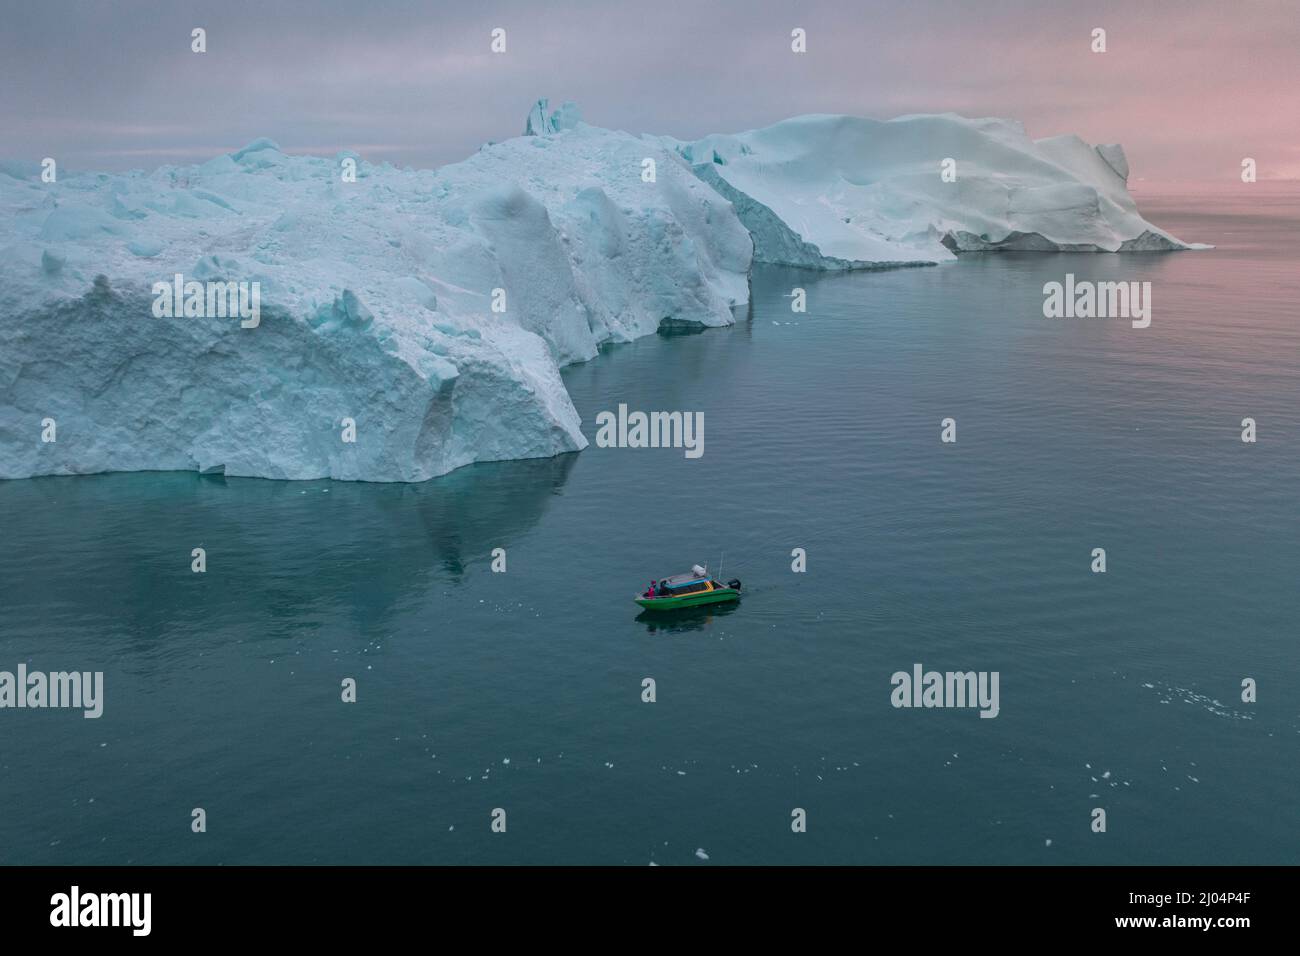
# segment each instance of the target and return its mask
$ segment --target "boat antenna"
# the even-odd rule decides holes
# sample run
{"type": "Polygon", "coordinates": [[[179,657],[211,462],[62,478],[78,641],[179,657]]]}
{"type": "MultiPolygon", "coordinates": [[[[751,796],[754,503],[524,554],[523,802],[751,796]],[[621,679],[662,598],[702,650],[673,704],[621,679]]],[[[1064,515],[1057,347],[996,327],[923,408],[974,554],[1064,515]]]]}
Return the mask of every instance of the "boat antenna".
{"type": "Polygon", "coordinates": [[[725,556],[725,550],[720,553],[720,559],[718,568],[717,577],[720,581],[722,574],[721,570],[723,563],[723,559],[725,556]]]}

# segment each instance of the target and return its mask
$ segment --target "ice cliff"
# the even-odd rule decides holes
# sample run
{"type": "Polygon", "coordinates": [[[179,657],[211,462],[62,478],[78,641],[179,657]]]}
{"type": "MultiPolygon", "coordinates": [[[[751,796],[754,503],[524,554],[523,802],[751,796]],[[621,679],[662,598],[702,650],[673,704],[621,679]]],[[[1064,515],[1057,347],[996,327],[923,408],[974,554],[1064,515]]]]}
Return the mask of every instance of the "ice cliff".
{"type": "Polygon", "coordinates": [[[595,357],[599,343],[647,335],[665,319],[712,326],[734,322],[731,307],[747,301],[752,244],[730,205],[666,150],[628,134],[577,125],[557,135],[525,136],[487,147],[463,162],[428,172],[373,166],[346,154],[332,159],[287,155],[267,140],[200,165],[121,175],[60,173],[56,183],[42,183],[38,167],[0,166],[0,477],[134,470],[205,470],[240,476],[417,481],[474,461],[547,456],[584,447],[579,418],[560,379],[559,366],[595,357]],[[260,283],[261,321],[254,329],[228,318],[156,318],[152,285],[178,273],[188,280],[260,283]],[[655,183],[641,178],[645,158],[656,159],[655,183]],[[356,182],[342,181],[345,159],[356,163],[356,182]],[[345,418],[355,422],[355,442],[343,442],[345,418]],[[45,420],[54,421],[53,441],[42,441],[45,420]]]}
{"type": "Polygon", "coordinates": [[[428,172],[372,165],[349,153],[328,158],[287,155],[267,139],[199,165],[117,175],[63,172],[47,183],[34,163],[0,162],[0,478],[129,470],[200,470],[236,476],[416,481],[480,460],[550,456],[586,445],[558,369],[594,356],[600,343],[650,334],[665,321],[713,326],[734,322],[732,307],[747,302],[750,259],[832,268],[943,261],[957,249],[1165,249],[1184,245],[1141,219],[1125,188],[1127,162],[1118,146],[1091,147],[1072,137],[1032,142],[1010,122],[921,115],[882,123],[845,117],[803,116],[760,131],[687,143],[588,127],[569,103],[552,112],[544,99],[529,113],[524,136],[487,146],[465,161],[428,172]],[[231,317],[156,317],[156,286],[178,275],[200,283],[258,283],[261,323],[248,329],[231,317]],[[956,182],[944,182],[938,164],[955,159],[956,182]]]}

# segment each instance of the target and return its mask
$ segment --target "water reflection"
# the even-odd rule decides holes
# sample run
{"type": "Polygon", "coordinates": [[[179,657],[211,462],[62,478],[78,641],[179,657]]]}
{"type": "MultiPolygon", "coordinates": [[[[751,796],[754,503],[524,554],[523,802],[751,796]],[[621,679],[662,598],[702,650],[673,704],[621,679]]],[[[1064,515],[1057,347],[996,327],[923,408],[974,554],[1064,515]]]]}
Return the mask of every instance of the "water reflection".
{"type": "Polygon", "coordinates": [[[644,625],[649,633],[654,634],[659,632],[676,633],[701,630],[707,628],[717,620],[734,613],[740,608],[741,602],[732,602],[688,608],[673,611],[656,611],[644,610],[636,616],[635,621],[644,625]]]}
{"type": "Polygon", "coordinates": [[[0,502],[9,541],[44,542],[39,554],[0,546],[0,605],[8,609],[9,634],[27,625],[32,639],[49,640],[51,633],[94,641],[107,632],[136,650],[159,650],[183,632],[235,632],[251,640],[319,630],[342,618],[362,634],[385,625],[394,611],[442,582],[458,585],[472,564],[489,561],[493,548],[505,548],[535,526],[567,480],[578,455],[570,453],[553,458],[477,464],[421,484],[240,479],[175,472],[40,478],[0,482],[0,502]],[[192,573],[192,551],[205,549],[206,572],[192,573]]]}

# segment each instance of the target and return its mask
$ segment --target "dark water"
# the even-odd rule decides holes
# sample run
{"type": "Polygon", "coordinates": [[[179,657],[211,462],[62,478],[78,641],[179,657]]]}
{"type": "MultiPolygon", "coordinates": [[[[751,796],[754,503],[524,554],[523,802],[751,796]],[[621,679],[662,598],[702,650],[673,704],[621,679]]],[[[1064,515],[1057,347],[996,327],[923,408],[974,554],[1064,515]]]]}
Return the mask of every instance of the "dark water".
{"type": "Polygon", "coordinates": [[[701,863],[697,847],[715,863],[1299,863],[1300,375],[1300,196],[1282,191],[1271,198],[1151,197],[1143,211],[1178,235],[1219,245],[1213,252],[1160,255],[981,255],[941,268],[830,277],[768,270],[754,275],[752,312],[734,328],[619,345],[565,376],[591,438],[603,408],[704,410],[705,455],[690,461],[678,450],[596,448],[554,460],[479,465],[419,486],[211,479],[178,473],[0,482],[0,668],[104,670],[106,711],[98,721],[67,711],[0,710],[0,863],[701,863]],[[640,619],[629,595],[649,579],[726,552],[722,575],[745,581],[742,605],[661,623],[640,619]],[[1042,318],[1042,284],[1077,277],[1151,281],[1153,324],[1042,318]],[[935,669],[999,671],[1001,712],[893,709],[889,676],[918,662],[935,669]],[[791,287],[808,289],[808,313],[790,312],[791,287]],[[958,443],[940,443],[940,419],[957,419],[958,443]],[[208,573],[190,573],[190,550],[207,549],[208,573]],[[1107,574],[1089,572],[1092,548],[1107,549],[1107,574]],[[358,703],[340,702],[342,678],[358,680],[358,703]],[[207,810],[208,832],[190,832],[191,808],[207,810]],[[808,833],[791,833],[792,808],[808,811],[808,833]],[[1090,832],[1091,808],[1107,810],[1107,833],[1090,832]],[[1239,440],[1245,416],[1258,420],[1258,443],[1239,440]],[[808,549],[807,573],[790,572],[794,547],[808,549]],[[507,549],[507,573],[490,572],[494,547],[507,549]],[[1241,702],[1244,677],[1258,681],[1258,703],[1241,702]],[[657,681],[657,703],[640,701],[645,676],[657,681]],[[507,833],[489,829],[495,807],[507,810],[507,833]]]}

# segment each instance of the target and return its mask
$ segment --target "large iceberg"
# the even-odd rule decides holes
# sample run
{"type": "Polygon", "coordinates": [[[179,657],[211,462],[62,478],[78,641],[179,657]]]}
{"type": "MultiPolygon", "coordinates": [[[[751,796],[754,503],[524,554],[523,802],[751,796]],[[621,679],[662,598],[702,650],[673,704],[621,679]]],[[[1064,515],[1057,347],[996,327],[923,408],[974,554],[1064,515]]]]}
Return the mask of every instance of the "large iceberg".
{"type": "Polygon", "coordinates": [[[937,263],[953,259],[955,252],[1002,249],[1044,251],[1145,251],[1183,249],[1189,246],[1144,220],[1127,191],[1128,163],[1120,145],[1091,146],[1074,135],[1032,141],[1018,122],[1000,119],[970,119],[944,114],[903,116],[886,122],[840,115],[803,115],[759,130],[733,135],[712,135],[691,143],[664,138],[706,182],[732,201],[755,240],[755,260],[823,269],[871,268],[937,263]]]}
{"type": "Polygon", "coordinates": [[[732,307],[747,302],[752,242],[729,204],[659,144],[565,119],[546,135],[522,137],[486,147],[463,162],[429,172],[370,165],[347,153],[332,159],[287,155],[268,139],[200,165],[124,175],[60,174],[56,183],[42,183],[39,168],[0,165],[0,478],[129,470],[203,470],[237,476],[417,481],[474,461],[548,456],[585,447],[580,421],[560,378],[559,366],[595,357],[599,344],[652,334],[665,319],[710,327],[734,322],[732,307]],[[258,326],[244,329],[237,318],[155,318],[153,286],[180,273],[186,281],[259,283],[261,314],[258,326]],[[643,179],[644,160],[655,160],[654,182],[643,179]]]}
{"type": "Polygon", "coordinates": [[[290,156],[266,139],[199,165],[117,175],[65,172],[47,184],[36,165],[0,161],[0,478],[131,470],[192,470],[268,478],[418,481],[475,461],[552,456],[587,444],[558,369],[596,356],[599,344],[651,334],[665,323],[723,326],[746,300],[752,259],[835,269],[940,262],[958,250],[1003,248],[1108,250],[1182,248],[1184,244],[1142,220],[1124,186],[1128,166],[1119,146],[1090,147],[1073,137],[1033,142],[1009,121],[919,115],[883,123],[846,117],[804,116],[756,132],[685,142],[589,127],[570,103],[554,111],[541,99],[528,116],[524,136],[488,145],[463,162],[426,172],[372,164],[346,152],[332,158],[290,156]],[[209,286],[242,283],[260,290],[260,322],[221,317],[158,317],[159,292],[177,277],[209,286]],[[938,164],[954,157],[957,181],[944,182],[938,164]]]}

